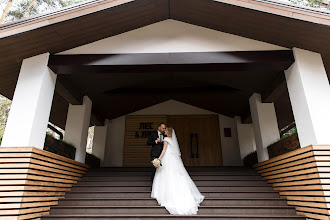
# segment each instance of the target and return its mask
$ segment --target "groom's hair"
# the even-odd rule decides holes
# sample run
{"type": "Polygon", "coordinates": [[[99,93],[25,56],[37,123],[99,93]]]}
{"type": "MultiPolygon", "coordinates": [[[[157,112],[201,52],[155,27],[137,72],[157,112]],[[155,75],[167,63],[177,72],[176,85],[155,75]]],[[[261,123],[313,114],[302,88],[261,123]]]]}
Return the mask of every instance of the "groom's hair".
{"type": "Polygon", "coordinates": [[[158,127],[162,126],[160,125],[165,125],[165,123],[161,122],[158,124],[158,127]]]}

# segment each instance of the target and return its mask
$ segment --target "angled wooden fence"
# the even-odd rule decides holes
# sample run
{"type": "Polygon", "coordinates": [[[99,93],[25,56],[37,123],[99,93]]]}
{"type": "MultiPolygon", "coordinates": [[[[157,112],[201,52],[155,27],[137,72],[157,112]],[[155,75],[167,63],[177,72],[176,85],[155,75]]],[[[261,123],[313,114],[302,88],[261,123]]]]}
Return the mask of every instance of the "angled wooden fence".
{"type": "Polygon", "coordinates": [[[32,147],[0,147],[0,219],[37,219],[43,215],[48,214],[50,206],[57,205],[58,199],[64,197],[65,193],[71,190],[72,185],[76,183],[88,169],[88,165],[67,158],[47,151],[32,147]]]}
{"type": "Polygon", "coordinates": [[[273,185],[274,189],[280,192],[280,195],[288,200],[288,204],[296,207],[297,214],[305,216],[310,219],[330,219],[330,145],[312,145],[273,158],[269,160],[256,164],[254,167],[267,181],[273,185]]]}

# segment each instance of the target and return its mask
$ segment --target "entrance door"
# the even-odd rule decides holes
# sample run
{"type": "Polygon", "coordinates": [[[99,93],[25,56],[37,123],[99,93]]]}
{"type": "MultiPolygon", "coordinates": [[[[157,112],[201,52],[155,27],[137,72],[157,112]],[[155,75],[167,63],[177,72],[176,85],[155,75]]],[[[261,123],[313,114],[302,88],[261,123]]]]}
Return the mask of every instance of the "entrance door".
{"type": "Polygon", "coordinates": [[[222,155],[220,141],[220,136],[218,116],[216,115],[183,115],[181,116],[168,116],[167,121],[168,125],[174,128],[177,136],[181,152],[181,156],[185,166],[222,166],[222,155]]]}

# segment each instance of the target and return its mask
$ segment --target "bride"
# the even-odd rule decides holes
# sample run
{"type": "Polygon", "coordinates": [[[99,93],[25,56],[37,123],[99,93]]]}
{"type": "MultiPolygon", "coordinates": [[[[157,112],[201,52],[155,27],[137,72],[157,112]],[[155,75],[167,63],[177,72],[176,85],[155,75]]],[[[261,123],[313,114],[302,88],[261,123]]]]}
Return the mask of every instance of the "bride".
{"type": "Polygon", "coordinates": [[[197,214],[199,204],[203,201],[204,197],[199,191],[187,172],[181,159],[181,155],[177,139],[173,128],[169,127],[165,130],[166,139],[165,137],[163,150],[159,158],[162,164],[157,170],[153,181],[151,197],[156,199],[159,205],[164,206],[168,210],[170,214],[179,215],[190,215],[197,214]]]}

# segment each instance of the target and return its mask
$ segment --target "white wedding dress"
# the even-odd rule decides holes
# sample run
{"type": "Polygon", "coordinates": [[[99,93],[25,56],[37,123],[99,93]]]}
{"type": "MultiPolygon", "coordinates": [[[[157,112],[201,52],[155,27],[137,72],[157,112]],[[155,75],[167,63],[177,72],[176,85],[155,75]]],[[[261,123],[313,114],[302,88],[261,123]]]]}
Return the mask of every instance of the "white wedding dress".
{"type": "Polygon", "coordinates": [[[162,165],[157,170],[153,181],[151,197],[156,199],[159,205],[164,206],[168,210],[170,214],[179,215],[192,215],[197,214],[199,204],[203,201],[204,197],[199,191],[195,184],[190,177],[185,168],[182,161],[178,143],[174,130],[173,129],[172,138],[167,137],[163,140],[168,142],[167,149],[161,161],[162,165]]]}

